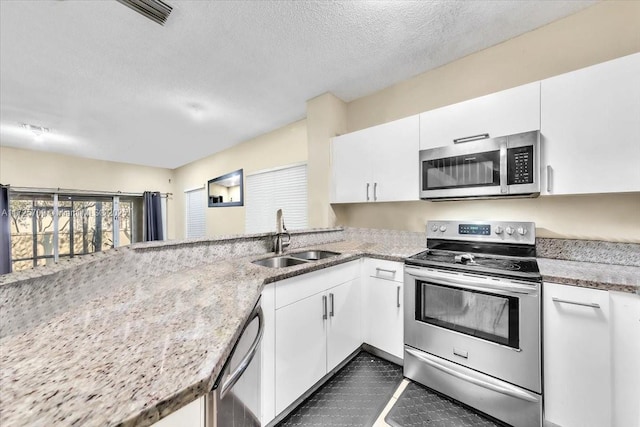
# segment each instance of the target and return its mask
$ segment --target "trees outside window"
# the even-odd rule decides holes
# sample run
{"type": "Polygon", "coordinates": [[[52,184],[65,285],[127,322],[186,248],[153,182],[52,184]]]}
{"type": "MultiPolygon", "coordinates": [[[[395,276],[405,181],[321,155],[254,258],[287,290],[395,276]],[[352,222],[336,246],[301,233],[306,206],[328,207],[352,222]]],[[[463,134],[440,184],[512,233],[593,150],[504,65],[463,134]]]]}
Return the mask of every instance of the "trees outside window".
{"type": "Polygon", "coordinates": [[[51,194],[44,195],[20,194],[12,193],[10,203],[12,258],[13,272],[55,261],[56,257],[69,257],[107,250],[119,242],[119,246],[126,245],[142,240],[142,197],[99,197],[64,195],[58,195],[57,202],[51,194]],[[57,239],[56,235],[54,210],[56,205],[58,210],[57,226],[57,239]],[[119,239],[114,238],[117,232],[119,239]]]}

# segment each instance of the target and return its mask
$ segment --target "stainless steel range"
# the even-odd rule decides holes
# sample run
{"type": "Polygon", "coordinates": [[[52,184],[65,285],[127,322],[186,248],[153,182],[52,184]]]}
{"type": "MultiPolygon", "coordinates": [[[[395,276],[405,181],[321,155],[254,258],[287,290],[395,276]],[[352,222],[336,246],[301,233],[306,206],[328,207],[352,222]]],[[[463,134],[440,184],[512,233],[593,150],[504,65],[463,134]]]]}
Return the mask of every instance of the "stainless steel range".
{"type": "Polygon", "coordinates": [[[528,222],[429,221],[427,225],[427,251],[405,259],[405,348],[404,371],[405,376],[502,421],[517,427],[542,426],[541,325],[541,278],[535,257],[535,224],[528,222]]]}

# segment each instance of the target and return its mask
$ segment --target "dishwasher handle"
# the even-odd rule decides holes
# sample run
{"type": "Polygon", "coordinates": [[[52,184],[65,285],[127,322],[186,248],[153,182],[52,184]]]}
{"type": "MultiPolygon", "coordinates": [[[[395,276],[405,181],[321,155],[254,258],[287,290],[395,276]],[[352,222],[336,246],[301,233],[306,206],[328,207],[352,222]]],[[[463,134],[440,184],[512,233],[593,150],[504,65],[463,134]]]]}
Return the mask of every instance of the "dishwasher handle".
{"type": "MultiPolygon", "coordinates": [[[[264,321],[263,312],[259,303],[253,310],[240,335],[241,336],[252,321],[257,317],[258,319],[258,331],[255,339],[246,354],[236,368],[222,384],[219,389],[219,395],[221,400],[226,394],[236,383],[240,378],[248,367],[255,355],[264,333],[264,321]]],[[[229,363],[234,354],[233,350],[229,357],[229,363]]]]}

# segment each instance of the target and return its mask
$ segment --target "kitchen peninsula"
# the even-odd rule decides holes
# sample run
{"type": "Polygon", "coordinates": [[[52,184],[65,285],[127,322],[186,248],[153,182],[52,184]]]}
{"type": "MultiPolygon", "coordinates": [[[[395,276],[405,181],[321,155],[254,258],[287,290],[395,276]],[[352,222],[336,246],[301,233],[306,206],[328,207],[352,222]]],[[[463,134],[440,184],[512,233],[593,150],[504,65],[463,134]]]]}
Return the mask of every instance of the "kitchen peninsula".
{"type": "MultiPolygon", "coordinates": [[[[58,265],[0,276],[1,368],[0,386],[3,394],[0,415],[3,426],[32,425],[100,425],[147,426],[209,391],[265,284],[365,257],[399,261],[424,249],[423,233],[384,231],[377,236],[369,230],[335,228],[292,233],[293,248],[318,248],[340,252],[337,257],[283,269],[271,269],[251,264],[252,260],[269,256],[273,237],[269,234],[225,237],[211,240],[145,243],[69,260],[58,265]]],[[[639,292],[640,266],[614,266],[613,273],[590,282],[589,286],[626,292],[639,292]]],[[[578,261],[545,260],[539,264],[543,278],[564,276],[565,283],[581,285],[561,267],[578,261]]],[[[638,245],[629,245],[632,252],[638,245]]]]}

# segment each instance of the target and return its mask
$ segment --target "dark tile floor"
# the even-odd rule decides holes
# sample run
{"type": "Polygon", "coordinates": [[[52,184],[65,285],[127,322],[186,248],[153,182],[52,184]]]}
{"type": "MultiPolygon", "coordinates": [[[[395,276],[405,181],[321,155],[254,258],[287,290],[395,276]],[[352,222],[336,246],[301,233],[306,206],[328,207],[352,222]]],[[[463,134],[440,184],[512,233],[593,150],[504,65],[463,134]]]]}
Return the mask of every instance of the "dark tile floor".
{"type": "Polygon", "coordinates": [[[477,413],[414,382],[410,382],[384,420],[393,427],[413,427],[417,426],[426,427],[493,427],[499,425],[477,413]]]}
{"type": "Polygon", "coordinates": [[[349,363],[315,393],[305,401],[291,414],[277,426],[279,427],[300,426],[352,426],[371,427],[384,408],[403,378],[402,368],[396,365],[362,351],[349,363]]]}
{"type": "MultiPolygon", "coordinates": [[[[306,400],[276,427],[304,426],[309,427],[371,427],[387,404],[403,379],[402,367],[396,365],[365,352],[361,352],[331,379],[306,400]]],[[[498,425],[465,407],[426,388],[412,382],[406,388],[384,421],[395,427],[464,427],[471,426],[492,427],[498,425]]]]}

